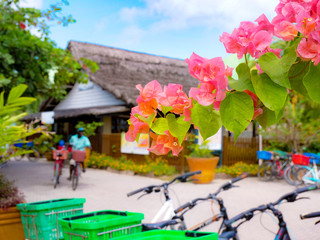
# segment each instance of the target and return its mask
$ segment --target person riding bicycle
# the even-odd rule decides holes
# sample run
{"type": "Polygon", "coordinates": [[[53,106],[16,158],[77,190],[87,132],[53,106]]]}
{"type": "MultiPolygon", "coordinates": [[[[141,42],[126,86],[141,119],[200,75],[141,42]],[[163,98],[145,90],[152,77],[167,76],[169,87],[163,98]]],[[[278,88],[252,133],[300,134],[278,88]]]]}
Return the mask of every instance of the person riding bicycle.
{"type": "MultiPolygon", "coordinates": [[[[77,129],[77,134],[73,135],[70,139],[69,143],[72,145],[72,149],[75,150],[85,151],[85,149],[86,147],[90,149],[91,149],[91,144],[89,139],[84,134],[84,129],[85,128],[81,127],[77,129]]],[[[70,164],[70,175],[67,180],[71,180],[71,176],[74,165],[72,164],[70,164]]],[[[81,162],[83,172],[85,172],[85,169],[84,162],[81,162]]]]}

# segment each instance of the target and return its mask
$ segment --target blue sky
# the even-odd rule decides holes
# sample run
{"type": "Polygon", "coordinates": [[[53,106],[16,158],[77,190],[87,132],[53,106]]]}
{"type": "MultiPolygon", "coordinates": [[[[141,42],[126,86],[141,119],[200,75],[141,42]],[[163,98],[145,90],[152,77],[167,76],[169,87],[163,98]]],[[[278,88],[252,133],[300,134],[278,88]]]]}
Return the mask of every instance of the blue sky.
{"type": "MultiPolygon", "coordinates": [[[[231,33],[234,28],[239,26],[240,21],[254,20],[264,12],[270,20],[274,15],[274,9],[278,2],[277,0],[69,0],[70,5],[62,7],[65,15],[71,14],[77,22],[66,27],[52,25],[50,38],[56,42],[58,46],[65,48],[69,40],[74,40],[92,43],[134,51],[182,59],[188,58],[194,52],[203,57],[211,58],[220,56],[227,57],[224,46],[219,40],[219,36],[224,32],[231,33]]],[[[24,0],[26,5],[44,9],[48,8],[51,3],[57,1],[43,0],[24,0]]]]}

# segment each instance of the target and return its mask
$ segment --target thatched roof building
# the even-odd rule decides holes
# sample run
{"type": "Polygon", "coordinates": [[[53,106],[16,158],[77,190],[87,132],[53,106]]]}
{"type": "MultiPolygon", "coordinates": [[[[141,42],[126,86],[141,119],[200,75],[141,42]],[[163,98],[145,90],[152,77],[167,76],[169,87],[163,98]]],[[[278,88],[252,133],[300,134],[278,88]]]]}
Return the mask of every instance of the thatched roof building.
{"type": "Polygon", "coordinates": [[[120,112],[129,111],[132,106],[136,105],[136,99],[140,92],[134,87],[138,84],[144,85],[153,80],[158,80],[161,85],[165,85],[172,83],[182,84],[187,94],[191,87],[197,86],[197,80],[192,77],[189,73],[188,67],[184,60],[170,58],[125,50],[93,44],[74,41],[69,41],[68,48],[77,59],[86,58],[94,61],[98,64],[100,69],[93,74],[89,70],[87,72],[91,81],[112,95],[117,99],[123,101],[122,104],[117,103],[116,106],[88,106],[82,109],[77,108],[71,109],[56,109],[58,103],[51,98],[42,104],[40,111],[55,110],[55,118],[65,118],[74,117],[82,115],[95,115],[106,114],[119,111],[120,112]]]}

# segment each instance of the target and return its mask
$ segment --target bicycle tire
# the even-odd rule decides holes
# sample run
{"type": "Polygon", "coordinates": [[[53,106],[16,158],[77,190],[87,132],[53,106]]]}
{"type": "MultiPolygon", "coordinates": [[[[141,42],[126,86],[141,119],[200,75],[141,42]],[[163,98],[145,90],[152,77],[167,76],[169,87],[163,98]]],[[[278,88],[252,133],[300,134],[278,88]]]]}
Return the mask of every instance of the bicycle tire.
{"type": "Polygon", "coordinates": [[[262,181],[268,181],[272,180],[273,176],[272,175],[272,163],[268,162],[264,161],[266,162],[264,162],[259,166],[258,171],[258,178],[262,181]]]}
{"type": "Polygon", "coordinates": [[[296,169],[295,171],[295,166],[287,166],[284,170],[284,180],[290,185],[295,185],[294,183],[295,173],[296,169]]]}
{"type": "Polygon", "coordinates": [[[59,182],[59,174],[60,176],[59,171],[59,164],[58,163],[54,166],[56,166],[55,170],[54,183],[54,188],[56,188],[56,187],[59,182]]]}
{"type": "Polygon", "coordinates": [[[307,169],[307,168],[302,167],[298,169],[296,173],[295,180],[295,186],[298,186],[305,185],[305,183],[303,179],[308,173],[308,177],[310,174],[310,177],[314,177],[313,174],[312,170],[311,169],[307,169]]]}
{"type": "Polygon", "coordinates": [[[23,157],[23,155],[18,155],[14,156],[15,161],[21,161],[23,157]]]}
{"type": "Polygon", "coordinates": [[[72,189],[75,191],[77,187],[78,183],[79,173],[80,172],[79,165],[76,165],[73,170],[72,175],[72,189]]]}

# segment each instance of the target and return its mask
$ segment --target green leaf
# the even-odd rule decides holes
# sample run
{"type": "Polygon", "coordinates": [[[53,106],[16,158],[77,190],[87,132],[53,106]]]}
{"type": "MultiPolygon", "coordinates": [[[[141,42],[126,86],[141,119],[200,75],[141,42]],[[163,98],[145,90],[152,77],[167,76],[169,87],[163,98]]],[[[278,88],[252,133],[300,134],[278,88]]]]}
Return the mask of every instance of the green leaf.
{"type": "Polygon", "coordinates": [[[4,105],[4,91],[2,91],[0,95],[0,107],[1,109],[4,105]]]}
{"type": "Polygon", "coordinates": [[[248,66],[244,63],[242,63],[237,66],[236,71],[238,75],[239,80],[236,80],[230,77],[228,77],[229,81],[229,85],[234,89],[238,91],[250,90],[250,91],[254,92],[254,89],[251,82],[250,70],[248,66]]]}
{"type": "Polygon", "coordinates": [[[270,52],[267,53],[261,56],[258,61],[261,68],[266,74],[268,74],[272,81],[278,84],[283,87],[285,87],[291,89],[290,80],[289,82],[288,74],[290,69],[292,65],[296,60],[297,57],[296,52],[296,48],[294,47],[289,47],[284,50],[284,53],[280,60],[274,53],[270,52]]]}
{"type": "Polygon", "coordinates": [[[150,115],[146,118],[142,116],[139,114],[134,114],[135,117],[148,124],[150,128],[152,125],[152,123],[155,118],[156,114],[154,113],[150,115]]]}
{"type": "Polygon", "coordinates": [[[313,63],[311,63],[310,62],[308,71],[307,73],[303,79],[303,83],[306,88],[311,99],[319,103],[320,103],[320,64],[319,64],[316,66],[315,67],[313,63]]]}
{"type": "Polygon", "coordinates": [[[153,124],[151,129],[156,133],[161,135],[164,134],[165,131],[169,130],[168,121],[166,118],[158,118],[158,120],[157,118],[153,124]]]}
{"type": "Polygon", "coordinates": [[[217,133],[218,131],[222,126],[220,115],[218,111],[214,110],[213,105],[205,106],[202,105],[194,101],[193,107],[191,110],[191,115],[192,121],[199,129],[200,133],[204,140],[205,140],[210,137],[217,133]]]}
{"type": "Polygon", "coordinates": [[[11,104],[12,102],[18,98],[24,93],[28,86],[24,84],[20,84],[17,86],[12,88],[10,92],[7,100],[7,104],[11,104]]]}
{"type": "Polygon", "coordinates": [[[164,115],[165,115],[174,108],[171,106],[167,106],[161,105],[161,110],[164,115]]]}
{"type": "Polygon", "coordinates": [[[277,84],[273,82],[267,74],[263,73],[259,75],[257,70],[254,70],[251,72],[252,76],[252,81],[255,92],[264,105],[271,110],[276,112],[277,113],[282,109],[286,101],[287,97],[287,89],[284,87],[282,87],[277,84]]]}
{"type": "Polygon", "coordinates": [[[223,125],[230,131],[234,133],[236,140],[240,134],[244,131],[251,121],[254,113],[254,109],[253,102],[252,98],[247,94],[243,92],[234,92],[227,95],[225,99],[221,103],[220,108],[220,112],[223,125]]]}
{"type": "Polygon", "coordinates": [[[289,73],[289,77],[290,83],[293,89],[303,95],[307,97],[309,97],[308,92],[306,88],[303,83],[303,79],[306,74],[308,71],[308,64],[311,62],[302,61],[300,62],[291,66],[289,73]]]}
{"type": "Polygon", "coordinates": [[[274,111],[272,111],[264,106],[262,109],[263,109],[263,114],[260,115],[256,118],[259,123],[264,129],[278,122],[282,115],[284,107],[278,116],[274,111]]]}
{"type": "Polygon", "coordinates": [[[184,121],[184,117],[180,117],[176,118],[174,114],[169,114],[166,116],[170,133],[175,137],[178,138],[179,144],[180,145],[181,145],[187,133],[190,128],[191,122],[189,121],[184,121]]]}

